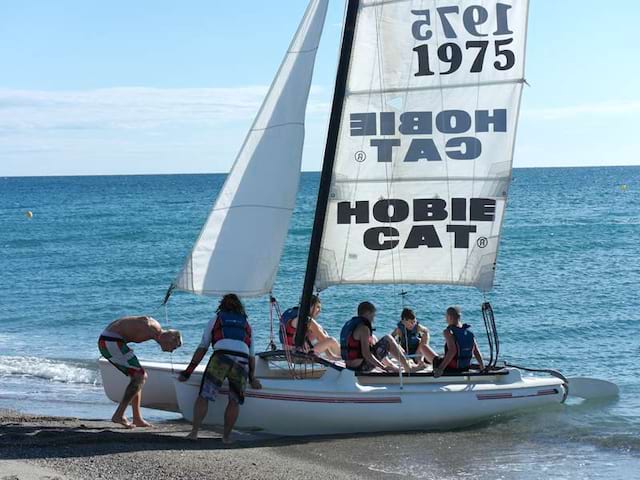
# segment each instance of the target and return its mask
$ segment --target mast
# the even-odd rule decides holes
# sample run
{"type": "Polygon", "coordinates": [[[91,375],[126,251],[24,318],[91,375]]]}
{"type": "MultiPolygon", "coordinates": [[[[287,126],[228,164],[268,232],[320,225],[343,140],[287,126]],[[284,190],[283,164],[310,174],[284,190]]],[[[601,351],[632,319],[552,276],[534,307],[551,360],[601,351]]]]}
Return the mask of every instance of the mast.
{"type": "Polygon", "coordinates": [[[343,108],[347,81],[359,4],[359,0],[348,0],[347,9],[339,62],[337,70],[332,107],[329,123],[327,139],[319,188],[303,289],[301,298],[298,321],[295,339],[295,345],[300,347],[304,344],[308,321],[308,314],[315,281],[328,201],[343,108]]]}

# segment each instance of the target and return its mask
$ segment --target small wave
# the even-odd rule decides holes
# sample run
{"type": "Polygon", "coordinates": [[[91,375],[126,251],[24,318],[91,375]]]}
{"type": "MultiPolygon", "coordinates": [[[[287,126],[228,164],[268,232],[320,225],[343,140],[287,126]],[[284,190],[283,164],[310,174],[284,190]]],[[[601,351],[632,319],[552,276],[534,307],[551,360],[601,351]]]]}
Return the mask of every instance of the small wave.
{"type": "Polygon", "coordinates": [[[100,378],[97,369],[97,367],[88,362],[74,361],[66,361],[33,357],[0,356],[0,377],[5,376],[38,378],[57,382],[75,384],[88,384],[95,385],[99,383],[100,378]]]}

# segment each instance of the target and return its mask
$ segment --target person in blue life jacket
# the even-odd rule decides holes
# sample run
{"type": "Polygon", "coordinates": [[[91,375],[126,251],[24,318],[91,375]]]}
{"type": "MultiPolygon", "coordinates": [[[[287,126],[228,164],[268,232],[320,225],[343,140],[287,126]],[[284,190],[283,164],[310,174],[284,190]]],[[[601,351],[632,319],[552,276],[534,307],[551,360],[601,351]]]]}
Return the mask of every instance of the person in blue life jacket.
{"type": "Polygon", "coordinates": [[[427,328],[419,323],[413,310],[409,308],[404,308],[401,313],[401,318],[391,335],[398,340],[398,344],[402,347],[406,354],[413,356],[419,365],[424,365],[424,358],[428,363],[432,363],[437,354],[429,345],[430,335],[427,328]]]}
{"type": "MultiPolygon", "coordinates": [[[[309,320],[307,326],[306,340],[303,350],[307,352],[312,351],[315,355],[325,354],[328,359],[336,361],[341,359],[340,352],[340,346],[336,339],[330,336],[318,322],[317,319],[321,312],[322,305],[320,299],[317,295],[312,295],[310,301],[309,320]]],[[[295,338],[298,321],[299,310],[297,306],[285,311],[282,315],[280,321],[280,339],[285,350],[295,349],[295,338]]]]}
{"type": "Polygon", "coordinates": [[[202,377],[199,394],[195,402],[192,429],[187,438],[196,440],[202,422],[208,411],[208,401],[214,401],[226,378],[229,387],[228,402],[224,415],[223,443],[231,443],[230,435],[239,415],[240,405],[244,404],[244,397],[247,381],[253,389],[263,388],[255,375],[255,363],[252,333],[243,305],[236,294],[227,294],[222,298],[216,311],[216,315],[208,324],[204,331],[200,344],[196,350],[189,365],[179,376],[178,380],[183,382],[188,379],[207,353],[209,346],[213,346],[213,352],[202,377]]]}
{"type": "Polygon", "coordinates": [[[398,368],[388,359],[389,355],[401,363],[405,372],[409,372],[415,370],[410,365],[402,350],[395,340],[391,335],[386,335],[379,340],[373,335],[373,324],[375,320],[376,308],[372,303],[366,301],[359,304],[357,311],[357,316],[346,322],[341,331],[340,340],[342,358],[345,362],[346,367],[357,372],[370,372],[376,368],[390,372],[397,372],[398,368]]]}
{"type": "Polygon", "coordinates": [[[444,329],[443,333],[445,340],[445,353],[444,357],[437,357],[432,361],[434,369],[433,374],[436,378],[440,376],[444,373],[459,373],[468,371],[470,367],[472,357],[474,357],[478,363],[480,370],[484,370],[484,365],[483,358],[478,348],[475,337],[468,324],[462,324],[461,319],[461,310],[457,307],[449,307],[446,312],[447,327],[444,329]]]}

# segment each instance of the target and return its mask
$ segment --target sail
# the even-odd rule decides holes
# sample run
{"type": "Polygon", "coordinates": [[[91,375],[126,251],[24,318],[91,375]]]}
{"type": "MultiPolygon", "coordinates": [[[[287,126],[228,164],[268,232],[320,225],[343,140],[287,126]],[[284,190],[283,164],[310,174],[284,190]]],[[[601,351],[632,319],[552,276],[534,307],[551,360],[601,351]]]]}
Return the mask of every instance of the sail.
{"type": "Polygon", "coordinates": [[[509,183],[524,72],[528,0],[355,0],[359,4],[328,195],[315,284],[317,290],[334,284],[367,283],[407,283],[471,285],[487,291],[492,285],[509,183]]]}
{"type": "Polygon", "coordinates": [[[242,296],[258,296],[269,292],[275,279],[298,189],[304,136],[304,120],[315,60],[327,10],[328,0],[312,0],[308,7],[277,74],[193,248],[174,284],[177,289],[194,293],[216,295],[232,292],[242,296]]]}

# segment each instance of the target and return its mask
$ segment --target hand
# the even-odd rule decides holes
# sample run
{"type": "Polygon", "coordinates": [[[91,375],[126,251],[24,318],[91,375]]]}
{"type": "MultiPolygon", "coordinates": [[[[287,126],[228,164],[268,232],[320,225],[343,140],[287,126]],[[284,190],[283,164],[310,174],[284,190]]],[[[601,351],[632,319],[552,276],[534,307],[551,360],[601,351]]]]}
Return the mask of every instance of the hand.
{"type": "Polygon", "coordinates": [[[178,381],[183,382],[187,381],[190,378],[191,374],[189,373],[186,370],[182,372],[181,371],[178,377],[178,381]]]}
{"type": "Polygon", "coordinates": [[[442,367],[437,367],[433,372],[433,377],[436,378],[440,377],[443,374],[444,370],[442,367]]]}
{"type": "Polygon", "coordinates": [[[250,379],[250,382],[251,388],[256,389],[262,389],[262,387],[261,383],[258,379],[254,377],[255,378],[250,379]]]}

